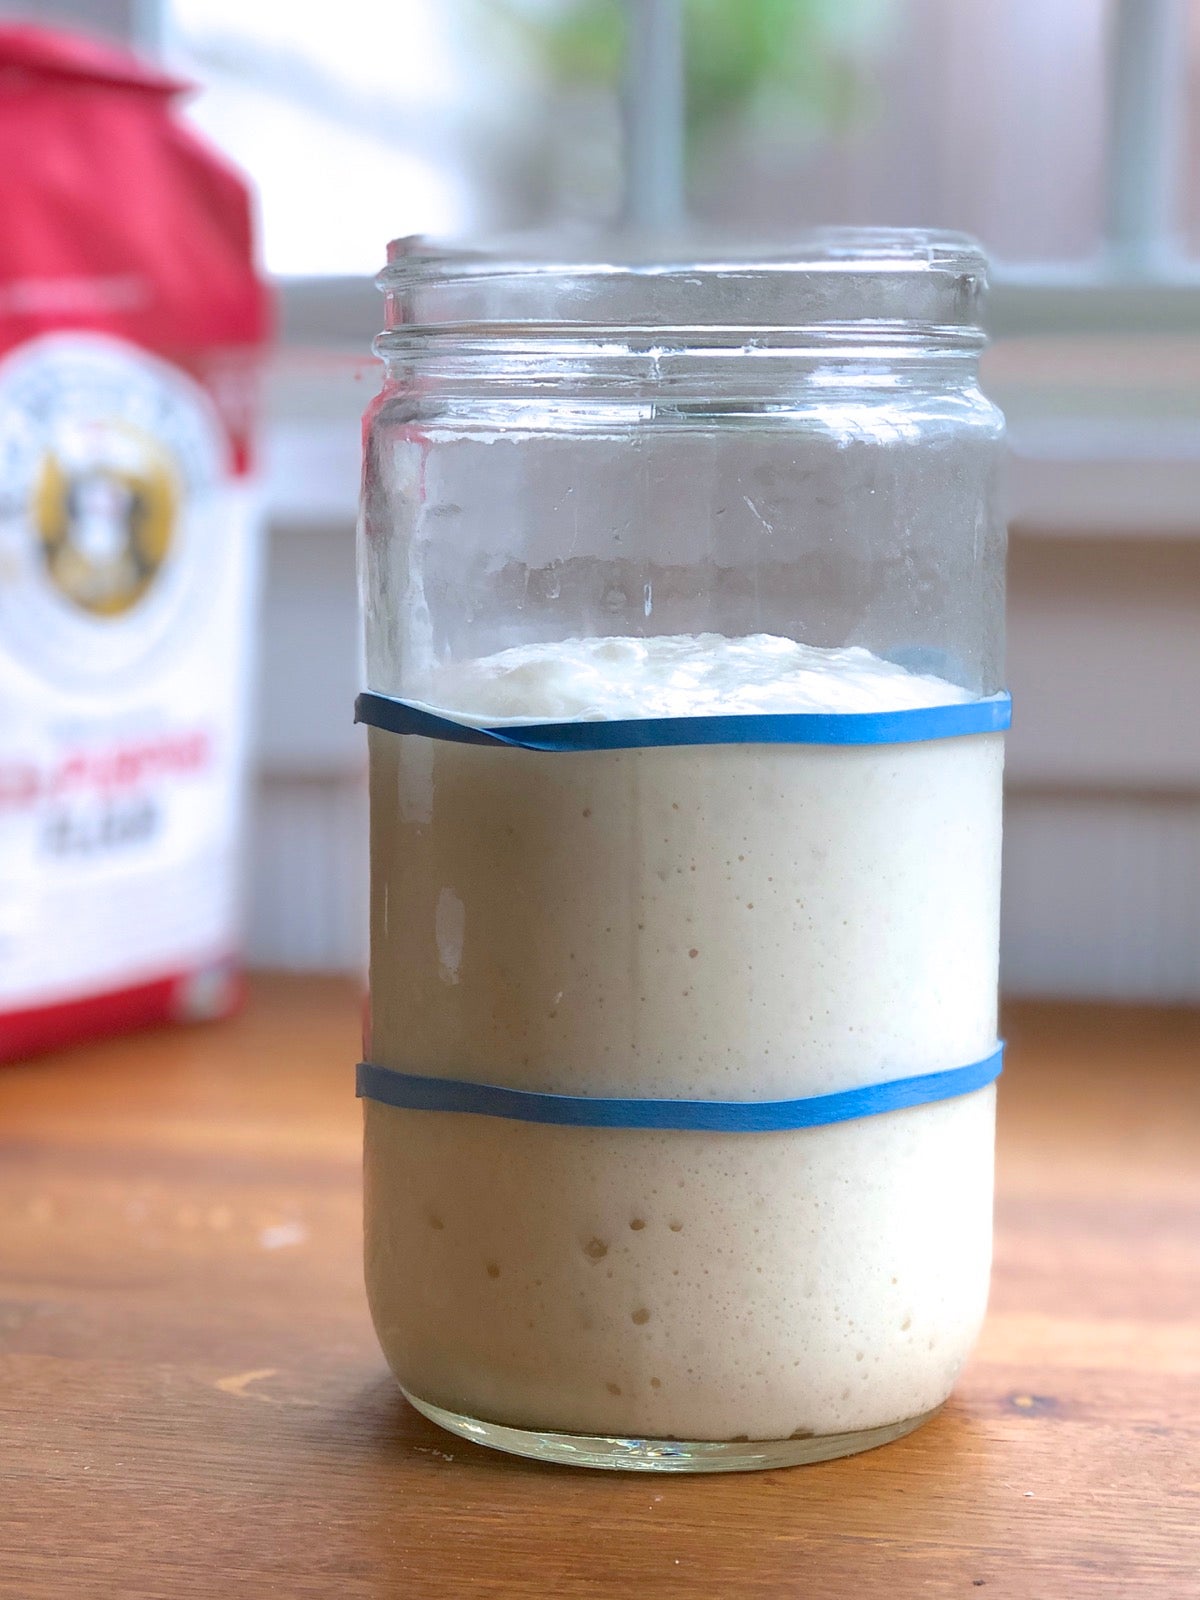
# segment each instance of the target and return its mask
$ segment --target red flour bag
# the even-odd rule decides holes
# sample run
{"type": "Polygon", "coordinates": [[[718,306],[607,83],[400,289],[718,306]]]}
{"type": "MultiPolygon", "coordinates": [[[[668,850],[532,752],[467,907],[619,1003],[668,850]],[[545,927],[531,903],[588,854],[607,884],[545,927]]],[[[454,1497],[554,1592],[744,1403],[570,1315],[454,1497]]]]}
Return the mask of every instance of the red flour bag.
{"type": "Polygon", "coordinates": [[[242,181],[173,114],[181,88],[123,52],[75,36],[28,27],[0,28],[0,854],[0,1060],[12,1060],[69,1041],[172,1018],[220,1014],[235,1002],[239,843],[258,548],[247,433],[268,307],[253,262],[248,196],[242,181]]]}

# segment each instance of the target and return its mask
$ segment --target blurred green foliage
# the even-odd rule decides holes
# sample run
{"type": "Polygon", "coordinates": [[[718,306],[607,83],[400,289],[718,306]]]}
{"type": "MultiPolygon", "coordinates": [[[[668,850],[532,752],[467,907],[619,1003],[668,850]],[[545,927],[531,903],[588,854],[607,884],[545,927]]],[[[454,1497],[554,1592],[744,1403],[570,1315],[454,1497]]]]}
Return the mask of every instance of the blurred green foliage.
{"type": "MultiPolygon", "coordinates": [[[[857,64],[862,53],[887,33],[896,0],[684,0],[687,131],[692,151],[725,125],[740,121],[765,132],[825,131],[842,132],[855,125],[869,110],[857,64]]],[[[490,0],[489,8],[518,30],[552,82],[583,87],[616,86],[624,47],[626,0],[490,0]]]]}

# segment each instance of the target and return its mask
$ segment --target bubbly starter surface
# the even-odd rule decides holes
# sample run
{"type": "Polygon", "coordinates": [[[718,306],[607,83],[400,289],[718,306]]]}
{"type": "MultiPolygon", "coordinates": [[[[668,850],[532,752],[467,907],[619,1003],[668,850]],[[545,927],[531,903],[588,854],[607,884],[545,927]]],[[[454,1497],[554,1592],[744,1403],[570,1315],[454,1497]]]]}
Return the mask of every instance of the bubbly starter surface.
{"type": "MultiPolygon", "coordinates": [[[[971,1063],[995,1047],[1003,739],[998,734],[866,747],[740,745],[558,754],[468,746],[371,731],[372,1060],[406,1070],[562,1093],[736,1099],[795,1097],[971,1063]]],[[[745,1135],[560,1128],[458,1114],[407,1112],[366,1101],[367,1290],[384,1351],[406,1390],[450,1410],[523,1428],[709,1440],[850,1432],[920,1415],[946,1398],[985,1311],[990,1254],[994,1090],[989,1088],[953,1100],[818,1129],[745,1135]]],[[[943,704],[970,696],[856,649],[818,650],[773,636],[587,640],[520,648],[448,670],[430,700],[439,711],[476,723],[777,711],[863,711],[943,704]]]]}

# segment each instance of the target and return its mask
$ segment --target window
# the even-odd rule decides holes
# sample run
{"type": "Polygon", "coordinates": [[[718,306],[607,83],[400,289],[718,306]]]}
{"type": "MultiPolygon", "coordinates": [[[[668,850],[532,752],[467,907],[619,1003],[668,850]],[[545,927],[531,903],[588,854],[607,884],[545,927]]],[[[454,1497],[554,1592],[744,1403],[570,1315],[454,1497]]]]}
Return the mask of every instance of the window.
{"type": "MultiPolygon", "coordinates": [[[[260,191],[266,264],[282,281],[283,334],[292,350],[323,344],[364,352],[380,314],[371,282],[388,237],[409,232],[488,235],[567,216],[602,225],[621,210],[627,130],[648,132],[650,144],[628,155],[643,190],[648,160],[669,145],[671,46],[679,37],[686,74],[686,184],[692,217],[737,238],[784,238],[813,222],[926,223],[976,232],[997,261],[989,383],[1011,416],[1015,515],[1066,527],[1145,516],[1147,459],[1169,460],[1152,513],[1166,526],[1190,526],[1200,487],[1192,397],[1200,364],[1200,199],[1200,104],[1200,0],[1006,0],[1002,6],[951,0],[370,0],[258,0],[147,0],[159,53],[202,86],[191,114],[250,174],[260,191]],[[629,43],[669,58],[629,79],[622,118],[622,61],[629,43]]],[[[362,385],[332,386],[327,366],[307,389],[294,369],[277,405],[307,408],[280,444],[278,492],[287,506],[330,506],[351,491],[352,459],[309,482],[321,407],[357,408],[362,385]]]]}
{"type": "MultiPolygon", "coordinates": [[[[1002,264],[1088,267],[1100,258],[1107,224],[1157,230],[1156,245],[1200,243],[1200,185],[1179,180],[1200,170],[1200,0],[1009,0],[999,6],[953,0],[680,0],[685,24],[689,200],[699,221],[751,235],[784,237],[813,222],[869,222],[958,227],[977,234],[1002,264]],[[1114,117],[1129,158],[1104,159],[1114,117]]],[[[280,276],[362,274],[377,268],[384,240],[404,231],[493,233],[567,215],[603,223],[620,208],[623,166],[619,74],[629,14],[623,0],[348,0],[335,7],[293,0],[160,0],[157,43],[171,65],[202,84],[192,115],[253,176],[261,192],[267,264],[280,276]]],[[[637,16],[671,10],[676,0],[639,0],[637,16]]]]}

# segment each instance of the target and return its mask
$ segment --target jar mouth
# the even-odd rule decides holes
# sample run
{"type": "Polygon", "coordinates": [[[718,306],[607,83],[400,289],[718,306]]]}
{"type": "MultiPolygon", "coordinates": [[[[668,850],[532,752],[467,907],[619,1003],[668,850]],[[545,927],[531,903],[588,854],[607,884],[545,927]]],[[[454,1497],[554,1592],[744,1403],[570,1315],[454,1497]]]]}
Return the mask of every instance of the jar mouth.
{"type": "Polygon", "coordinates": [[[968,345],[983,343],[980,314],[988,267],[982,248],[966,234],[927,230],[819,229],[767,251],[698,250],[679,255],[639,251],[636,247],[585,249],[557,242],[464,250],[417,235],[392,241],[378,284],[386,296],[386,326],[392,333],[471,333],[476,337],[524,335],[581,337],[586,331],[629,330],[701,336],[708,330],[752,336],[757,331],[776,343],[780,334],[915,337],[968,345]]]}

